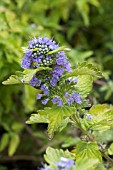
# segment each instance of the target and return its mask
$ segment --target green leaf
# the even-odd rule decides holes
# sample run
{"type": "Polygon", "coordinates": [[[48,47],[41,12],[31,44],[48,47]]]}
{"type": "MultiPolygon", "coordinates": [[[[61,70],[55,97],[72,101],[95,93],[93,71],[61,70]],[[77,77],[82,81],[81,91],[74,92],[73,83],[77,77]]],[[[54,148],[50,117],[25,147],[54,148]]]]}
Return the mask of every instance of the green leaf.
{"type": "Polygon", "coordinates": [[[54,133],[56,130],[60,130],[60,131],[66,126],[69,121],[69,119],[64,120],[65,117],[69,117],[70,116],[76,111],[75,108],[67,106],[64,106],[60,107],[55,105],[51,108],[44,108],[44,110],[40,110],[39,109],[38,114],[32,114],[28,121],[25,122],[30,124],[37,123],[46,123],[50,124],[48,126],[48,134],[49,138],[52,138],[54,134],[54,133]]]}
{"type": "Polygon", "coordinates": [[[20,79],[17,75],[13,75],[11,76],[6,80],[3,82],[1,83],[5,85],[16,84],[21,84],[22,83],[20,79]]]}
{"type": "Polygon", "coordinates": [[[76,3],[79,11],[83,18],[84,22],[84,23],[87,27],[89,24],[89,15],[90,9],[87,1],[79,0],[77,0],[76,3]]]}
{"type": "Polygon", "coordinates": [[[17,70],[16,75],[12,75],[5,81],[1,83],[5,85],[16,84],[29,84],[29,82],[32,78],[34,74],[35,75],[38,71],[45,70],[51,70],[51,68],[47,67],[40,67],[36,69],[26,69],[22,72],[18,71],[17,70]],[[23,79],[24,82],[22,82],[23,79]]]}
{"type": "Polygon", "coordinates": [[[109,148],[108,150],[108,154],[111,155],[113,155],[113,143],[112,143],[109,148]]]}
{"type": "Polygon", "coordinates": [[[57,53],[61,51],[67,51],[65,52],[70,51],[70,49],[62,46],[63,47],[60,47],[55,50],[48,52],[48,54],[52,54],[57,53]]]}
{"type": "Polygon", "coordinates": [[[23,102],[25,107],[25,112],[30,112],[34,111],[36,102],[36,95],[42,91],[40,90],[39,90],[29,85],[25,85],[24,88],[25,89],[24,94],[23,102]]]}
{"type": "Polygon", "coordinates": [[[61,157],[64,157],[64,152],[61,148],[60,150],[51,148],[52,147],[48,147],[46,151],[46,155],[45,153],[44,158],[48,164],[51,164],[49,165],[54,167],[55,165],[54,166],[55,163],[60,161],[61,157]]]}
{"type": "Polygon", "coordinates": [[[0,152],[3,151],[8,144],[9,140],[9,134],[8,133],[4,133],[2,136],[0,143],[0,152]]]}
{"type": "Polygon", "coordinates": [[[51,70],[51,68],[47,67],[40,67],[36,69],[31,69],[33,70],[29,69],[25,69],[23,72],[24,76],[23,77],[24,81],[28,83],[32,78],[33,76],[34,75],[38,72],[42,70],[51,70]]]}
{"type": "Polygon", "coordinates": [[[82,75],[89,75],[95,77],[101,77],[102,75],[102,74],[98,68],[93,65],[86,62],[82,62],[84,63],[80,63],[76,66],[77,68],[73,70],[73,72],[67,74],[67,77],[70,77],[82,75]]]}
{"type": "Polygon", "coordinates": [[[78,83],[74,86],[77,87],[78,91],[82,97],[83,98],[87,97],[87,96],[92,89],[92,86],[93,80],[92,76],[88,75],[81,75],[83,76],[79,76],[77,77],[78,83]]]}
{"type": "Polygon", "coordinates": [[[12,133],[11,136],[11,137],[8,150],[8,155],[11,156],[15,153],[20,141],[19,137],[16,133],[12,133]]]}
{"type": "Polygon", "coordinates": [[[74,137],[69,137],[63,142],[62,146],[63,148],[67,148],[71,146],[75,146],[74,145],[79,143],[81,141],[79,137],[73,138],[74,137]]]}
{"type": "Polygon", "coordinates": [[[67,106],[57,107],[59,106],[55,106],[50,109],[47,109],[45,110],[48,114],[49,112],[48,116],[49,122],[48,131],[48,135],[51,139],[53,137],[54,133],[58,128],[62,122],[64,118],[64,117],[68,117],[72,115],[75,111],[73,108],[67,106]]]}
{"type": "Polygon", "coordinates": [[[73,49],[69,52],[69,55],[71,58],[72,63],[71,61],[72,65],[74,65],[79,62],[80,63],[84,61],[84,59],[85,61],[87,57],[88,58],[93,55],[93,51],[81,51],[73,49]]]}
{"type": "Polygon", "coordinates": [[[28,124],[41,123],[49,123],[48,116],[44,111],[41,111],[40,114],[32,114],[30,118],[28,118],[30,119],[25,122],[28,124]]]}
{"type": "Polygon", "coordinates": [[[71,170],[94,170],[98,164],[99,163],[98,159],[90,159],[86,160],[88,159],[84,159],[81,161],[82,160],[78,161],[78,163],[74,166],[76,167],[72,167],[71,170]]]}
{"type": "Polygon", "coordinates": [[[111,106],[109,107],[108,105],[104,104],[99,104],[95,106],[91,106],[93,107],[89,110],[89,112],[93,117],[91,118],[93,119],[87,122],[90,124],[90,129],[95,130],[101,130],[99,129],[104,130],[108,130],[112,125],[113,127],[113,107],[111,106]]]}
{"type": "Polygon", "coordinates": [[[102,75],[100,71],[94,66],[92,64],[88,64],[85,62],[78,64],[77,68],[73,70],[73,72],[67,74],[66,76],[67,78],[70,77],[77,77],[78,81],[78,83],[74,86],[77,87],[78,91],[82,96],[83,98],[87,97],[87,96],[91,90],[92,88],[92,83],[94,78],[101,77],[102,75]]]}
{"type": "Polygon", "coordinates": [[[13,131],[15,131],[17,133],[21,132],[24,127],[22,123],[19,122],[15,122],[11,125],[13,126],[11,127],[13,131]]]}
{"type": "Polygon", "coordinates": [[[59,132],[61,132],[67,125],[70,121],[69,117],[68,117],[64,119],[63,119],[58,129],[59,132]]]}
{"type": "Polygon", "coordinates": [[[82,161],[84,159],[88,160],[89,159],[98,159],[101,163],[102,159],[101,154],[98,148],[98,145],[94,142],[86,142],[82,141],[77,145],[76,152],[76,160],[77,162],[81,160],[82,161]]]}

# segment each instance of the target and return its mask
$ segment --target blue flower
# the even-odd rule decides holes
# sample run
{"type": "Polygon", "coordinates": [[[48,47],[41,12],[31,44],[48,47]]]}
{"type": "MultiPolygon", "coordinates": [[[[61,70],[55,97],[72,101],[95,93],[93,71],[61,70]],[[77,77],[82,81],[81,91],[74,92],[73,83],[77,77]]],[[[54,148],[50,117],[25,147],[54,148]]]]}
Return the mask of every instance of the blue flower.
{"type": "Polygon", "coordinates": [[[72,72],[71,66],[69,62],[65,62],[64,65],[64,66],[68,72],[72,72]]]}
{"type": "Polygon", "coordinates": [[[45,166],[41,168],[39,169],[41,170],[52,170],[52,168],[45,166]]]}
{"type": "Polygon", "coordinates": [[[75,162],[72,160],[67,158],[61,157],[61,161],[57,163],[56,162],[56,166],[58,170],[70,170],[71,167],[75,165],[75,162]]]}
{"type": "Polygon", "coordinates": [[[54,68],[54,69],[53,73],[57,73],[58,76],[62,76],[62,75],[64,72],[64,68],[63,68],[59,66],[55,65],[54,68]]]}
{"type": "Polygon", "coordinates": [[[64,64],[66,61],[66,57],[64,52],[62,50],[60,53],[59,51],[57,55],[56,56],[56,63],[61,66],[64,66],[64,64]]]}
{"type": "Polygon", "coordinates": [[[37,100],[38,100],[42,98],[42,94],[38,94],[37,96],[37,100]]]}
{"type": "Polygon", "coordinates": [[[74,82],[72,83],[77,83],[78,81],[76,77],[73,78],[71,77],[67,79],[68,84],[69,83],[74,82]]]}
{"type": "Polygon", "coordinates": [[[48,98],[43,100],[42,99],[42,104],[45,105],[46,105],[49,99],[48,98]]]}
{"type": "Polygon", "coordinates": [[[92,120],[93,116],[90,114],[86,114],[86,116],[88,120],[92,120]]]}
{"type": "Polygon", "coordinates": [[[43,90],[45,95],[48,95],[49,94],[49,90],[47,86],[45,85],[47,84],[44,84],[41,86],[41,90],[43,90]]]}
{"type": "Polygon", "coordinates": [[[58,102],[58,106],[62,106],[63,104],[63,103],[62,99],[59,99],[58,102]]]}
{"type": "Polygon", "coordinates": [[[24,68],[28,68],[26,69],[30,68],[31,64],[31,59],[27,56],[25,55],[21,63],[21,67],[24,68]]]}
{"type": "Polygon", "coordinates": [[[59,79],[59,77],[55,77],[57,76],[53,77],[52,78],[50,81],[51,86],[56,86],[57,83],[59,79]]]}
{"type": "Polygon", "coordinates": [[[74,92],[74,93],[71,94],[69,99],[68,100],[68,104],[70,105],[75,102],[79,104],[81,104],[82,100],[81,102],[81,97],[79,93],[74,92]]]}
{"type": "Polygon", "coordinates": [[[41,84],[41,80],[38,80],[35,74],[30,81],[30,85],[34,87],[40,86],[41,84]]]}
{"type": "Polygon", "coordinates": [[[72,82],[73,81],[75,83],[79,82],[78,81],[77,78],[73,78],[72,82]]]}
{"type": "MultiPolygon", "coordinates": [[[[37,37],[39,38],[34,38],[30,41],[29,42],[28,49],[26,50],[25,55],[22,60],[21,66],[24,68],[33,69],[35,69],[39,67],[48,67],[51,69],[49,70],[41,70],[34,75],[30,81],[29,84],[32,86],[41,90],[43,90],[43,94],[41,94],[37,95],[37,100],[42,99],[42,95],[44,98],[45,99],[41,102],[45,105],[48,101],[49,100],[52,99],[53,104],[58,104],[56,105],[61,106],[62,106],[64,102],[66,104],[68,103],[69,105],[73,103],[73,102],[80,103],[81,103],[81,99],[78,93],[75,98],[75,96],[71,94],[72,95],[68,94],[70,92],[65,92],[66,89],[65,88],[63,92],[64,94],[64,98],[61,94],[60,84],[61,86],[65,82],[61,81],[63,82],[60,81],[62,76],[67,72],[71,72],[71,66],[67,59],[66,55],[64,51],[57,52],[57,50],[55,49],[60,48],[59,47],[56,42],[46,37],[37,37]],[[54,99],[56,95],[58,95],[57,101],[55,103],[55,99],[54,99]],[[48,99],[49,95],[51,95],[49,99],[48,99]],[[55,94],[55,90],[56,92],[57,94],[55,94]],[[55,52],[51,52],[54,51],[55,50],[55,52]]],[[[77,81],[75,77],[74,79],[70,81],[76,83],[77,81]]],[[[71,88],[70,84],[66,85],[68,86],[69,85],[68,89],[71,88]]],[[[72,86],[72,90],[73,92],[73,88],[72,86]]]]}
{"type": "Polygon", "coordinates": [[[69,95],[69,93],[67,92],[65,92],[64,96],[67,98],[69,95]]]}
{"type": "Polygon", "coordinates": [[[62,106],[63,104],[62,98],[61,100],[60,97],[54,97],[52,100],[53,104],[57,104],[58,106],[62,106]]]}

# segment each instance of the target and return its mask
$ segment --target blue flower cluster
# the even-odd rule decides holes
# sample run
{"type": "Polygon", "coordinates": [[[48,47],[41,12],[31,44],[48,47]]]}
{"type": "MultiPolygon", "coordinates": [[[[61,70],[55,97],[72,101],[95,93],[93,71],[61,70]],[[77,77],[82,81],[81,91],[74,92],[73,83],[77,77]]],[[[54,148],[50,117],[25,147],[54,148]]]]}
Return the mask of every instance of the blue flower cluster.
{"type": "MultiPolygon", "coordinates": [[[[37,100],[40,100],[41,98],[42,104],[46,105],[49,100],[51,100],[53,103],[59,105],[57,106],[62,106],[64,102],[68,104],[69,105],[73,104],[74,102],[80,104],[81,104],[81,98],[80,94],[77,93],[72,91],[67,93],[65,87],[62,92],[60,86],[62,85],[62,88],[65,84],[65,81],[64,84],[59,84],[61,77],[67,72],[71,72],[71,66],[67,59],[65,52],[57,50],[60,47],[55,43],[57,42],[53,41],[46,37],[42,38],[43,37],[37,37],[39,38],[35,38],[30,41],[29,40],[29,45],[27,51],[26,49],[25,55],[22,60],[21,66],[23,67],[21,68],[34,69],[40,67],[49,67],[52,69],[50,70],[44,70],[40,71],[35,75],[32,78],[29,83],[30,83],[30,85],[41,90],[41,94],[38,94],[37,96],[37,100]],[[61,95],[61,93],[64,93],[64,96],[61,95]]],[[[71,86],[72,83],[77,83],[77,79],[75,78],[70,78],[66,80],[67,86],[71,86]]]]}
{"type": "Polygon", "coordinates": [[[51,168],[47,166],[46,166],[40,169],[43,170],[70,170],[73,165],[74,167],[75,163],[73,160],[67,158],[61,157],[61,158],[60,162],[55,163],[55,168],[51,168]]]}

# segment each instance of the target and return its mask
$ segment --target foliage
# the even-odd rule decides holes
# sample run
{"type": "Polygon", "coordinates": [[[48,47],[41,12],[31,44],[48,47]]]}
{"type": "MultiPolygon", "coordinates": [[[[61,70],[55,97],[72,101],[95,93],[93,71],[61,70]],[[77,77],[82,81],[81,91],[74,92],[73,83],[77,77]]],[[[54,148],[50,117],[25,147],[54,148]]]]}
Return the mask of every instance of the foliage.
{"type": "MultiPolygon", "coordinates": [[[[113,101],[112,97],[113,91],[113,77],[112,73],[113,69],[113,51],[112,42],[113,37],[112,20],[113,16],[112,9],[113,4],[112,0],[107,1],[105,0],[71,0],[70,2],[67,0],[59,0],[55,1],[47,0],[42,1],[42,0],[35,1],[31,0],[13,0],[15,1],[7,0],[0,0],[0,20],[2,24],[0,26],[0,44],[1,48],[0,55],[0,72],[1,70],[0,82],[4,82],[6,84],[17,84],[19,85],[8,86],[0,85],[0,152],[0,156],[5,155],[3,156],[22,155],[22,154],[29,155],[37,155],[40,149],[40,156],[45,150],[44,145],[54,145],[54,147],[59,147],[65,143],[66,139],[70,138],[72,140],[67,142],[66,146],[71,147],[77,144],[73,139],[73,136],[76,136],[70,128],[70,122],[76,127],[83,130],[78,136],[81,138],[89,138],[85,136],[86,132],[93,134],[96,141],[98,138],[98,144],[105,144],[106,155],[107,153],[112,156],[112,116],[112,107],[108,105],[97,105],[89,109],[90,104],[106,103],[111,104],[113,101]],[[38,71],[36,70],[27,70],[23,71],[20,67],[21,58],[23,55],[21,48],[23,46],[27,47],[27,43],[33,36],[45,35],[49,37],[54,37],[54,39],[62,45],[72,49],[68,54],[71,63],[73,67],[73,72],[66,75],[67,76],[76,76],[79,81],[75,86],[78,91],[84,100],[83,107],[81,107],[78,114],[78,107],[76,110],[76,115],[73,114],[73,108],[68,108],[67,106],[61,109],[56,106],[56,110],[55,111],[50,102],[45,109],[39,100],[37,103],[35,99],[37,94],[41,91],[27,85],[32,76],[38,71]],[[42,123],[48,123],[48,134],[51,139],[55,133],[54,140],[48,142],[47,136],[43,133],[46,129],[42,123]],[[102,69],[103,78],[98,81],[96,79],[102,76],[98,68],[102,69]],[[27,122],[33,124],[28,126],[24,123],[27,119],[27,122]],[[94,118],[90,120],[87,118],[89,114],[94,118]],[[33,123],[40,123],[37,133],[37,125],[33,123]],[[15,73],[15,75],[11,76],[9,80],[5,81],[8,77],[15,73]],[[88,102],[87,98],[90,98],[90,102],[88,102]],[[20,81],[24,78],[24,82],[20,81]],[[31,132],[29,134],[29,127],[31,132]],[[33,139],[29,138],[31,135],[33,139]],[[37,144],[37,139],[38,141],[38,147],[37,144]],[[29,119],[27,118],[31,115],[29,119]]],[[[90,161],[96,165],[98,161],[97,159],[91,158],[91,160],[83,160],[80,164],[81,167],[76,166],[76,169],[84,169],[89,166],[89,170],[91,167],[90,161]]],[[[104,165],[98,165],[102,169],[104,165]]],[[[105,165],[108,169],[108,165],[104,162],[105,165]]],[[[1,170],[5,167],[0,166],[1,170]]]]}

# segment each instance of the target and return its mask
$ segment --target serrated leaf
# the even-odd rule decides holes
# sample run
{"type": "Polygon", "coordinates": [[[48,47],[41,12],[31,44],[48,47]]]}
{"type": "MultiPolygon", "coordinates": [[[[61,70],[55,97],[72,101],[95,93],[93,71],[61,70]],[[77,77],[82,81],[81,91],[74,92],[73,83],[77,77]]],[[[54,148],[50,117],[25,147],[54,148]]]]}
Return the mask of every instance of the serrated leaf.
{"type": "Polygon", "coordinates": [[[89,111],[89,112],[92,116],[92,119],[89,121],[88,121],[90,125],[90,128],[93,130],[108,130],[112,125],[113,127],[113,109],[112,105],[110,108],[108,105],[104,104],[100,105],[102,104],[97,104],[99,105],[93,106],[92,107],[89,111]]]}
{"type": "Polygon", "coordinates": [[[92,159],[86,160],[88,159],[83,159],[82,161],[78,161],[78,163],[74,166],[76,167],[72,167],[71,170],[94,170],[98,164],[99,163],[98,159],[92,159]]]}
{"type": "Polygon", "coordinates": [[[48,54],[52,54],[57,53],[61,51],[66,51],[64,52],[70,51],[70,49],[63,46],[61,47],[60,47],[52,51],[48,52],[48,54]]]}
{"type": "Polygon", "coordinates": [[[92,76],[88,75],[81,75],[83,76],[79,76],[77,77],[78,83],[74,86],[77,87],[78,91],[82,97],[83,98],[87,97],[87,96],[91,90],[92,88],[93,79],[92,76]]]}
{"type": "Polygon", "coordinates": [[[12,135],[11,133],[11,137],[8,150],[8,155],[11,156],[15,153],[20,141],[19,136],[17,134],[13,133],[12,135]]]}
{"type": "Polygon", "coordinates": [[[3,151],[8,144],[9,140],[9,134],[8,133],[4,133],[2,136],[0,143],[0,152],[3,151]]]}
{"type": "Polygon", "coordinates": [[[64,119],[63,119],[58,129],[59,132],[61,132],[67,125],[70,121],[69,117],[68,117],[64,119]]]}
{"type": "Polygon", "coordinates": [[[5,85],[16,84],[29,84],[29,82],[32,78],[34,74],[35,75],[38,71],[45,70],[50,70],[50,68],[48,67],[40,67],[36,69],[26,69],[22,72],[18,71],[15,73],[17,75],[11,75],[8,79],[3,82],[1,83],[5,85]]]}
{"type": "Polygon", "coordinates": [[[11,76],[6,80],[3,82],[1,83],[5,85],[16,84],[21,84],[22,83],[20,79],[17,75],[13,75],[11,76]]]}
{"type": "Polygon", "coordinates": [[[45,153],[44,158],[49,165],[54,167],[55,165],[55,163],[59,162],[62,156],[63,158],[64,156],[64,152],[61,148],[60,150],[51,148],[52,147],[48,147],[46,151],[46,155],[45,153]]]}
{"type": "Polygon", "coordinates": [[[30,118],[28,118],[30,119],[25,122],[28,124],[41,123],[49,123],[48,116],[49,115],[44,114],[46,115],[36,114],[32,114],[30,118]]]}
{"type": "Polygon", "coordinates": [[[42,70],[51,70],[51,68],[47,67],[40,67],[36,69],[31,69],[33,70],[29,69],[25,69],[23,72],[24,76],[23,78],[25,82],[28,82],[32,79],[33,75],[34,75],[38,72],[42,70]]]}
{"type": "Polygon", "coordinates": [[[109,148],[108,150],[108,154],[111,155],[113,155],[113,143],[112,143],[109,148]]]}
{"type": "Polygon", "coordinates": [[[82,75],[89,75],[95,77],[101,77],[102,75],[102,74],[99,69],[98,71],[98,68],[97,68],[91,64],[87,64],[87,62],[82,62],[84,63],[79,63],[77,66],[77,68],[73,70],[73,72],[67,74],[67,77],[70,77],[82,75]]]}
{"type": "Polygon", "coordinates": [[[79,93],[81,94],[82,98],[88,97],[87,96],[91,90],[92,88],[93,79],[99,77],[103,76],[102,75],[100,71],[94,66],[92,64],[88,64],[85,62],[78,64],[77,68],[73,70],[73,72],[67,74],[66,76],[67,78],[70,77],[75,77],[73,76],[77,77],[78,83],[74,86],[77,87],[79,93]]]}
{"type": "Polygon", "coordinates": [[[74,137],[69,137],[63,142],[62,146],[63,148],[67,148],[71,146],[75,146],[74,145],[79,143],[81,141],[79,137],[73,138],[74,137]]]}
{"type": "Polygon", "coordinates": [[[57,130],[61,123],[64,117],[68,117],[72,115],[75,111],[73,108],[67,106],[57,107],[59,106],[55,106],[50,109],[47,109],[45,110],[48,114],[49,112],[48,117],[49,121],[48,130],[48,135],[51,139],[52,138],[55,131],[57,130]]]}
{"type": "Polygon", "coordinates": [[[49,138],[52,138],[54,134],[54,133],[59,127],[59,130],[62,130],[67,124],[69,120],[68,116],[69,117],[75,112],[76,112],[75,108],[67,106],[64,106],[60,107],[55,105],[52,108],[48,107],[43,109],[45,110],[40,110],[39,109],[38,114],[32,114],[28,121],[25,122],[29,124],[38,123],[48,123],[48,134],[49,138]],[[67,118],[65,122],[64,123],[64,119],[66,116],[67,118]],[[63,125],[64,127],[62,127],[63,125]]]}
{"type": "Polygon", "coordinates": [[[88,160],[89,159],[98,159],[101,163],[102,159],[101,154],[98,148],[98,145],[94,142],[86,142],[82,141],[77,145],[76,152],[76,161],[80,161],[81,160],[82,161],[84,159],[88,160]]]}

